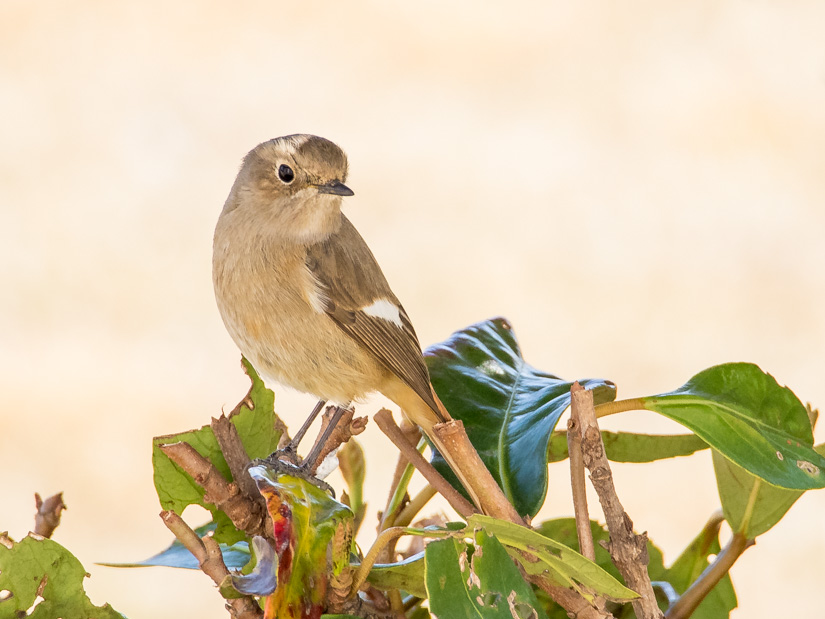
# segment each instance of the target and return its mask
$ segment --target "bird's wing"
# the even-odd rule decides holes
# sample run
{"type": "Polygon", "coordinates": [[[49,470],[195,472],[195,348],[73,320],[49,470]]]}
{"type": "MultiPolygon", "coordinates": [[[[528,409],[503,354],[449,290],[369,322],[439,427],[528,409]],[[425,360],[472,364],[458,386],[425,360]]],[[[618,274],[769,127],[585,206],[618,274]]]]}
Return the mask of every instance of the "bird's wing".
{"type": "Polygon", "coordinates": [[[432,396],[429,376],[414,329],[405,311],[392,291],[371,251],[350,221],[342,215],[342,228],[324,242],[311,246],[308,250],[306,264],[321,285],[325,311],[341,329],[377,358],[385,367],[409,386],[438,414],[439,410],[432,396]]]}

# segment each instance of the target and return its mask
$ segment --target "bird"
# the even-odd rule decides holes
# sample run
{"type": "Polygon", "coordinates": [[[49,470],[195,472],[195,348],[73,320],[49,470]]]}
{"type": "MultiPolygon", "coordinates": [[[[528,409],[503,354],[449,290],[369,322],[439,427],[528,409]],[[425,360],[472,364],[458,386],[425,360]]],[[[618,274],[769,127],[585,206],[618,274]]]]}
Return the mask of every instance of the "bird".
{"type": "Polygon", "coordinates": [[[432,426],[451,419],[433,389],[412,322],[390,286],[370,248],[342,210],[343,200],[355,194],[347,185],[348,163],[344,150],[325,138],[306,134],[293,134],[265,141],[251,150],[245,157],[220,214],[213,238],[213,284],[219,312],[230,336],[267,385],[285,385],[346,407],[376,390],[397,404],[406,416],[432,438],[432,426]]]}

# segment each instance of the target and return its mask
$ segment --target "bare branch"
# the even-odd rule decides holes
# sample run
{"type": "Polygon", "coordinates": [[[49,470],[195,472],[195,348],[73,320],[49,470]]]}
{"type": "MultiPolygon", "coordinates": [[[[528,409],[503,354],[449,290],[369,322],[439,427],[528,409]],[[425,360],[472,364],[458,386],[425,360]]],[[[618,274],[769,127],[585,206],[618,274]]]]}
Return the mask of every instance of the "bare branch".
{"type": "Polygon", "coordinates": [[[595,551],[590,523],[585,484],[585,473],[582,454],[580,424],[578,417],[578,406],[572,406],[571,417],[568,421],[568,428],[567,437],[571,479],[572,494],[579,547],[581,554],[591,560],[595,560],[595,551]]]}
{"type": "Polygon", "coordinates": [[[576,408],[578,420],[581,425],[583,462],[590,472],[590,479],[598,495],[605,517],[610,536],[609,550],[613,561],[622,575],[627,585],[642,597],[632,602],[636,616],[640,619],[659,619],[664,616],[658,606],[647,569],[649,559],[647,549],[647,534],[636,535],[633,530],[633,523],[623,508],[615,490],[609,463],[606,457],[593,403],[593,393],[575,382],[571,390],[572,406],[576,408]]]}
{"type": "Polygon", "coordinates": [[[504,494],[471,443],[461,420],[452,419],[433,426],[432,431],[440,444],[438,446],[448,463],[457,462],[462,463],[461,470],[471,471],[472,475],[467,477],[466,482],[472,486],[466,488],[469,494],[477,499],[480,508],[488,515],[519,524],[524,524],[524,520],[520,516],[504,494]]]}
{"type": "Polygon", "coordinates": [[[211,428],[223,455],[229,467],[234,481],[242,493],[249,498],[257,501],[261,498],[256,484],[247,471],[250,459],[241,441],[236,427],[227,416],[223,415],[212,419],[211,428]]]}
{"type": "Polygon", "coordinates": [[[63,493],[60,492],[43,500],[39,494],[35,492],[35,500],[36,508],[34,533],[46,538],[50,538],[57,527],[60,523],[62,511],[67,508],[63,502],[63,493]]]}

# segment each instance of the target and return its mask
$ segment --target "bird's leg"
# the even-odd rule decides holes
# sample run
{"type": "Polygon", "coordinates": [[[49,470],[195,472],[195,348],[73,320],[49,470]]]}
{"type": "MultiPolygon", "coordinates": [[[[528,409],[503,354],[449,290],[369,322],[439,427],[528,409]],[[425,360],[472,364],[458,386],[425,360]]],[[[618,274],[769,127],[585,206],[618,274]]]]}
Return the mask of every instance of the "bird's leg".
{"type": "Polygon", "coordinates": [[[301,468],[312,467],[344,414],[348,411],[348,407],[336,406],[333,414],[320,437],[316,441],[309,454],[303,460],[301,468]]]}
{"type": "Polygon", "coordinates": [[[278,452],[293,461],[297,461],[297,447],[314,421],[320,413],[327,401],[321,399],[316,404],[312,411],[299,430],[286,447],[278,452]]]}

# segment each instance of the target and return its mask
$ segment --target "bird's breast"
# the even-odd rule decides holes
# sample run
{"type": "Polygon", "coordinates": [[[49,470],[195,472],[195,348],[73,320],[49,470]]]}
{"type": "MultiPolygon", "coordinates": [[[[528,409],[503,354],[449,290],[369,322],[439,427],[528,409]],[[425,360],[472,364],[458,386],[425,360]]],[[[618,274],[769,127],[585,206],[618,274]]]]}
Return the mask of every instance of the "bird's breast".
{"type": "Polygon", "coordinates": [[[339,328],[324,310],[326,300],[323,287],[307,267],[303,251],[262,247],[254,243],[241,247],[222,246],[217,235],[213,260],[213,280],[218,308],[229,333],[243,354],[263,377],[324,398],[343,403],[362,396],[375,388],[379,376],[385,371],[375,359],[339,328]]]}

